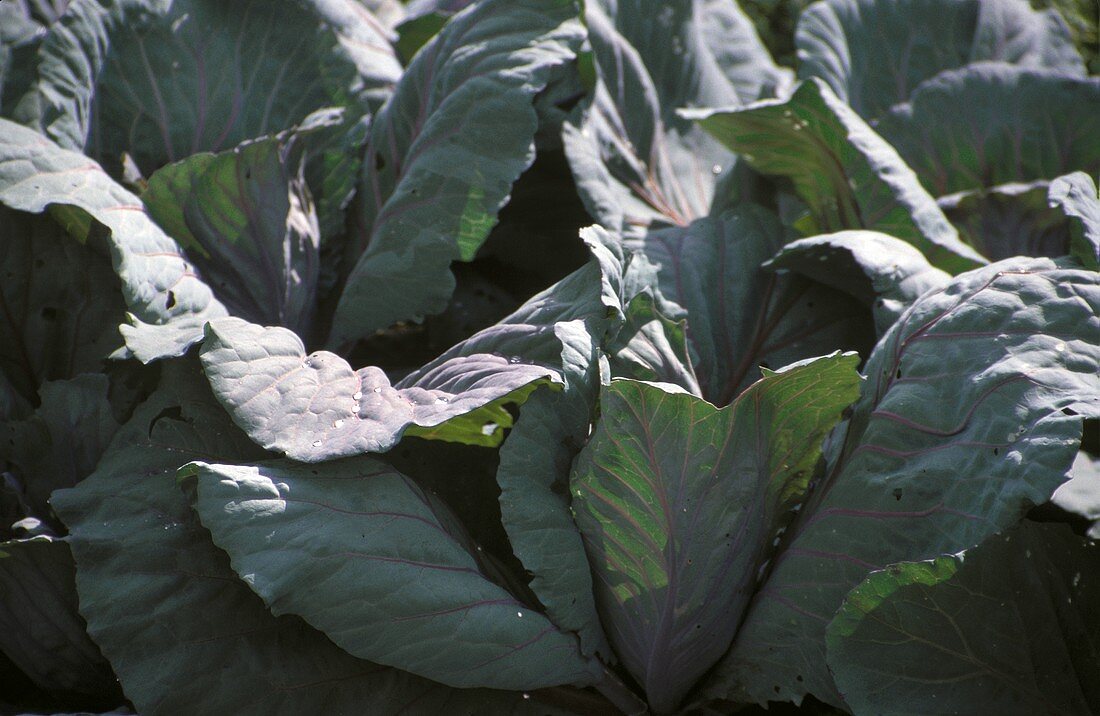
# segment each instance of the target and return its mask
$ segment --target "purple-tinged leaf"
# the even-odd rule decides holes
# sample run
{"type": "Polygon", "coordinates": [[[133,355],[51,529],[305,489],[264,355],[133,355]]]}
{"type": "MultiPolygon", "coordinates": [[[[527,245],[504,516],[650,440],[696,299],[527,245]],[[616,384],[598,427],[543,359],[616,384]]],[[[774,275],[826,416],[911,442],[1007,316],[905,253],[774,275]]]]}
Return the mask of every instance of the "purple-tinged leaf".
{"type": "Polygon", "coordinates": [[[625,666],[643,688],[656,713],[673,713],[686,692],[727,650],[753,592],[759,570],[769,558],[789,517],[789,510],[801,500],[821,454],[821,440],[840,418],[842,410],[858,396],[858,355],[833,355],[769,371],[728,407],[719,409],[698,398],[636,381],[614,380],[601,396],[601,416],[590,441],[577,460],[570,488],[574,495],[574,508],[596,579],[597,598],[610,639],[625,666]]]}
{"type": "Polygon", "coordinates": [[[801,510],[750,609],[731,650],[710,677],[705,695],[742,701],[797,700],[808,694],[837,705],[842,703],[825,663],[825,628],[847,592],[872,571],[896,562],[926,559],[967,549],[1019,520],[1029,507],[1045,502],[1068,475],[1080,443],[1083,418],[1100,415],[1100,273],[1064,268],[1048,259],[1014,259],[960,275],[943,288],[923,295],[903,314],[877,346],[864,368],[868,378],[845,431],[825,450],[830,469],[801,510]]]}
{"type": "Polygon", "coordinates": [[[272,462],[254,466],[192,463],[179,472],[182,478],[198,483],[194,507],[217,544],[228,552],[235,570],[277,614],[298,614],[352,655],[397,667],[455,687],[482,686],[514,690],[533,689],[566,684],[587,685],[599,680],[603,667],[581,656],[576,638],[557,629],[546,617],[488,579],[480,569],[477,557],[444,504],[385,463],[375,458],[364,457],[314,467],[288,462],[272,462]]]}
{"type": "Polygon", "coordinates": [[[1070,253],[1087,268],[1100,271],[1100,196],[1094,179],[1081,171],[1051,181],[1048,199],[1052,206],[1058,207],[1070,220],[1070,253]]]}

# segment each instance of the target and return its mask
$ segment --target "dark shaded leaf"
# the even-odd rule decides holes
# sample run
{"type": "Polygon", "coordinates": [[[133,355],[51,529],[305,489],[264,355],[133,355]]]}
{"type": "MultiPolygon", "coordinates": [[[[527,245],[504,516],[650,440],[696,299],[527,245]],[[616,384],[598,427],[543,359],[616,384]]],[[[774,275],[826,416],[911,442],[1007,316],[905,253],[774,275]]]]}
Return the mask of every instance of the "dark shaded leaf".
{"type": "Polygon", "coordinates": [[[77,612],[78,601],[74,579],[74,564],[66,541],[47,537],[0,542],[0,649],[39,687],[64,700],[72,700],[88,708],[111,708],[123,700],[118,682],[99,649],[88,636],[84,619],[77,612]]]}
{"type": "Polygon", "coordinates": [[[1100,706],[1100,618],[1095,606],[1100,598],[1100,545],[1081,539],[1063,525],[1025,523],[962,554],[921,562],[901,563],[873,573],[850,593],[828,627],[829,663],[848,706],[856,713],[913,714],[974,712],[975,708],[1008,715],[1094,713],[1100,706]]]}

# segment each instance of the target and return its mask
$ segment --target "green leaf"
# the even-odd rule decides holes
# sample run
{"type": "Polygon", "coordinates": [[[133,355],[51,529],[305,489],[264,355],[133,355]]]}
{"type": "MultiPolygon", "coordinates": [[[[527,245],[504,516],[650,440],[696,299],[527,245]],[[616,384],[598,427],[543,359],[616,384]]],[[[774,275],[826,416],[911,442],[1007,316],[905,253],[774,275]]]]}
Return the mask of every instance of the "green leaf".
{"type": "Polygon", "coordinates": [[[959,241],[956,232],[897,152],[816,77],[803,82],[788,100],[763,101],[741,110],[698,110],[681,113],[692,118],[762,174],[788,178],[809,209],[815,227],[811,234],[853,229],[870,229],[900,238],[924,253],[932,264],[953,274],[985,263],[981,256],[959,241]]]}
{"type": "Polygon", "coordinates": [[[366,457],[311,467],[285,461],[258,465],[212,465],[196,461],[181,471],[181,477],[197,481],[195,508],[216,543],[228,552],[235,569],[277,614],[299,614],[351,654],[394,666],[457,687],[482,686],[518,690],[569,684],[585,685],[594,682],[603,669],[581,657],[575,638],[558,630],[541,614],[486,578],[446,506],[406,477],[376,458],[366,457]]]}
{"type": "Polygon", "coordinates": [[[121,281],[123,298],[132,313],[129,324],[120,327],[128,349],[143,362],[182,354],[202,336],[202,325],[208,320],[227,313],[183,256],[180,247],[150,219],[139,199],[109,178],[95,162],[76,152],[64,150],[32,130],[0,118],[0,204],[29,213],[50,212],[81,240],[94,228],[107,227],[106,241],[115,271],[121,281]]]}
{"type": "Polygon", "coordinates": [[[80,603],[91,634],[116,670],[126,695],[140,713],[175,713],[193,711],[197,703],[210,712],[256,714],[308,712],[323,704],[337,713],[362,711],[397,713],[406,707],[429,713],[470,713],[494,705],[505,711],[511,697],[483,692],[460,693],[405,673],[355,659],[297,618],[274,617],[233,571],[225,554],[211,543],[209,534],[198,522],[174,476],[179,467],[194,459],[248,460],[264,456],[234,425],[212,398],[202,376],[192,364],[176,361],[165,365],[160,388],[121,430],[95,473],[75,488],[57,493],[53,505],[70,529],[80,603]]]}
{"type": "Polygon", "coordinates": [[[186,249],[217,295],[233,315],[258,323],[285,326],[307,336],[316,307],[319,266],[319,230],[312,202],[303,180],[302,141],[294,131],[247,142],[220,154],[200,153],[161,168],[151,177],[142,199],[150,215],[186,249]]]}
{"type": "Polygon", "coordinates": [[[855,713],[912,714],[973,712],[976,707],[1000,714],[1085,714],[1100,709],[1100,686],[1094,676],[1100,672],[1100,620],[1095,606],[1100,597],[1100,545],[1077,537],[1063,525],[1027,522],[960,555],[894,565],[873,573],[850,593],[828,628],[828,661],[847,704],[855,713]]]}
{"type": "Polygon", "coordinates": [[[20,119],[38,128],[66,148],[86,151],[114,176],[121,176],[123,153],[128,154],[144,177],[163,165],[201,151],[220,151],[248,139],[288,128],[318,107],[379,104],[401,71],[383,30],[366,9],[351,0],[284,0],[223,3],[212,0],[91,0],[74,4],[42,46],[38,88],[19,105],[20,119]]]}
{"type": "Polygon", "coordinates": [[[724,407],[759,377],[757,367],[779,366],[839,349],[869,346],[873,337],[866,311],[855,301],[830,288],[796,276],[780,276],[759,267],[784,245],[783,229],[774,214],[756,205],[746,205],[719,215],[699,220],[688,226],[651,231],[645,238],[642,250],[647,258],[659,267],[660,291],[687,310],[687,334],[695,359],[693,364],[703,398],[724,407]]]}
{"type": "Polygon", "coordinates": [[[1083,417],[1100,416],[1100,273],[1064,268],[1047,259],[1013,259],[958,276],[949,285],[920,297],[877,345],[864,368],[867,379],[843,436],[838,434],[826,451],[830,469],[799,514],[729,653],[712,675],[707,695],[755,701],[798,699],[807,693],[837,705],[841,699],[824,664],[826,625],[847,592],[871,571],[896,562],[926,559],[971,548],[991,534],[1016,522],[1031,505],[1044,503],[1066,478],[1080,443],[1083,417]]]}
{"type": "Polygon", "coordinates": [[[0,423],[0,458],[11,462],[18,470],[26,487],[26,495],[37,517],[44,519],[50,514],[47,502],[54,490],[73,486],[92,472],[119,427],[108,399],[109,378],[102,374],[82,374],[70,380],[43,383],[39,392],[41,403],[33,415],[25,420],[0,423]]]}
{"type": "Polygon", "coordinates": [[[798,50],[800,78],[818,77],[831,87],[837,96],[866,119],[877,119],[895,104],[908,100],[915,87],[943,71],[959,68],[976,61],[993,60],[1021,66],[1053,69],[1065,75],[1084,77],[1086,73],[1083,60],[1073,45],[1070,30],[1054,8],[1037,12],[1024,0],[999,0],[990,3],[979,0],[894,0],[888,3],[871,0],[827,0],[809,5],[799,17],[794,41],[798,50]],[[919,27],[935,27],[935,33],[915,32],[919,27]]]}
{"type": "Polygon", "coordinates": [[[1069,217],[1070,227],[1070,246],[1072,255],[1086,267],[1095,270],[1100,270],[1100,196],[1094,179],[1080,171],[1052,181],[1047,198],[1052,205],[1058,207],[1069,217]]]}
{"type": "MultiPolygon", "coordinates": [[[[525,325],[491,327],[392,386],[382,369],[370,366],[355,371],[341,356],[324,350],[307,354],[299,336],[284,328],[259,326],[234,317],[210,321],[200,355],[212,389],[235,422],[258,444],[306,463],[391,449],[408,427],[433,428],[455,418],[468,422],[468,427],[454,426],[437,436],[451,440],[473,433],[477,444],[481,444],[482,430],[493,415],[503,412],[502,402],[521,403],[538,381],[560,382],[554,352],[542,358],[519,353],[534,344],[555,342],[541,338],[541,327],[525,325]],[[480,409],[501,400],[490,416],[480,409]]],[[[502,437],[494,429],[495,445],[502,437]]]]}
{"type": "Polygon", "coordinates": [[[4,248],[0,255],[0,372],[24,400],[36,403],[38,389],[43,381],[67,379],[86,372],[99,372],[106,358],[123,343],[117,326],[125,320],[126,309],[118,279],[113,272],[110,259],[87,246],[78,245],[53,219],[15,211],[0,205],[0,240],[4,248]]]}
{"type": "Polygon", "coordinates": [[[442,312],[456,284],[448,268],[453,260],[471,261],[495,223],[515,180],[532,163],[537,118],[531,102],[559,67],[572,60],[582,35],[572,0],[486,0],[456,15],[412,62],[391,97],[375,117],[360,178],[357,227],[348,244],[348,276],[334,316],[329,345],[338,346],[360,339],[397,321],[442,312]]]}
{"type": "Polygon", "coordinates": [[[1051,183],[1045,180],[1027,183],[1015,183],[960,192],[939,198],[938,203],[947,216],[958,229],[963,240],[991,260],[999,260],[1019,255],[1059,257],[1070,253],[1070,224],[1066,212],[1051,204],[1048,195],[1051,183]]]}
{"type": "Polygon", "coordinates": [[[759,568],[768,560],[792,508],[804,494],[821,452],[821,440],[840,418],[842,409],[858,396],[858,356],[835,354],[767,372],[732,404],[721,410],[700,399],[637,381],[614,380],[601,396],[601,416],[591,439],[578,458],[571,482],[575,511],[596,579],[596,594],[611,641],[627,669],[643,687],[651,705],[657,713],[673,712],[685,694],[728,648],[753,591],[759,568]]]}
{"type": "Polygon", "coordinates": [[[594,94],[563,127],[563,143],[580,194],[590,214],[604,227],[629,238],[639,236],[651,225],[685,225],[710,212],[720,176],[729,176],[735,163],[732,153],[676,112],[677,107],[735,105],[758,98],[766,86],[781,85],[784,77],[737,10],[722,11],[713,23],[701,16],[702,8],[689,1],[630,0],[616,3],[586,2],[586,18],[598,81],[594,94]]]}
{"type": "Polygon", "coordinates": [[[898,239],[878,232],[852,230],[802,239],[787,244],[763,266],[775,271],[793,271],[855,297],[865,304],[873,307],[877,331],[881,335],[892,325],[906,308],[927,291],[944,286],[951,280],[948,274],[931,266],[922,254],[910,245],[898,239]]]}
{"type": "Polygon", "coordinates": [[[924,185],[937,196],[994,185],[1054,178],[1080,169],[1096,176],[1100,171],[1100,115],[1085,109],[1100,104],[1100,77],[1077,78],[1057,72],[1015,67],[998,63],[981,63],[944,73],[919,85],[913,92],[910,101],[891,110],[876,127],[914,169],[924,185]]]}
{"type": "Polygon", "coordinates": [[[0,542],[0,650],[9,658],[40,688],[61,699],[78,700],[87,707],[111,708],[123,700],[117,680],[99,650],[86,633],[84,619],[78,614],[73,561],[66,541],[47,537],[0,542]]]}

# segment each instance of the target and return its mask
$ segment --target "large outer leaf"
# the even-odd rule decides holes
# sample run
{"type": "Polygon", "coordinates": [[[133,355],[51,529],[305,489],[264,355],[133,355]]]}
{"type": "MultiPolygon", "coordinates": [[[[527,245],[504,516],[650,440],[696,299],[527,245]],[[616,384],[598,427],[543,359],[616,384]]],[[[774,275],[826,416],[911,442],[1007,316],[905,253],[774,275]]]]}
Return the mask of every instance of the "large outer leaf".
{"type": "Polygon", "coordinates": [[[1100,171],[1100,114],[1087,109],[1100,105],[1100,77],[1077,78],[1054,71],[1020,68],[998,63],[979,63],[959,70],[946,72],[917,86],[909,102],[893,108],[876,127],[914,169],[925,186],[937,196],[965,190],[1015,182],[1049,179],[1080,169],[1096,176],[1100,171]]]}
{"type": "Polygon", "coordinates": [[[687,335],[695,354],[694,369],[703,397],[718,406],[729,404],[742,390],[758,378],[757,366],[776,367],[839,349],[869,345],[873,339],[864,309],[855,301],[834,290],[797,276],[780,276],[758,267],[783,246],[783,230],[774,214],[756,205],[747,205],[718,216],[699,220],[684,228],[671,228],[649,232],[641,249],[658,267],[662,292],[687,310],[687,335]]]}
{"type": "Polygon", "coordinates": [[[33,213],[51,212],[79,236],[86,235],[95,220],[110,232],[106,238],[115,272],[121,281],[123,296],[132,314],[131,324],[120,327],[129,349],[143,362],[182,354],[201,337],[202,324],[227,312],[183,257],[179,246],[148,217],[139,199],[110,179],[95,162],[76,152],[64,150],[32,130],[0,118],[0,202],[10,208],[33,213]]]}
{"type": "Polygon", "coordinates": [[[701,399],[634,381],[613,381],[601,396],[601,416],[590,441],[578,458],[571,482],[575,510],[596,579],[598,603],[613,646],[657,713],[671,713],[691,686],[729,647],[757,578],[757,569],[767,560],[792,506],[803,496],[821,452],[821,439],[839,421],[843,409],[858,396],[858,355],[834,355],[771,371],[721,411],[701,399]]]}
{"type": "Polygon", "coordinates": [[[351,104],[356,98],[368,101],[399,77],[400,68],[377,21],[353,0],[249,0],[227,3],[210,0],[76,0],[43,46],[38,88],[19,105],[21,114],[66,148],[85,150],[117,176],[121,171],[121,154],[128,152],[145,176],[164,164],[200,151],[217,151],[253,137],[286,129],[320,106],[351,104]]]}
{"type": "Polygon", "coordinates": [[[117,325],[125,320],[126,307],[109,259],[86,246],[78,245],[53,219],[19,212],[0,206],[0,278],[0,371],[25,400],[35,402],[39,385],[46,380],[66,379],[85,372],[99,372],[106,358],[122,344],[117,325]]]}
{"type": "Polygon", "coordinates": [[[879,118],[896,103],[907,101],[915,86],[945,70],[958,68],[977,61],[994,60],[1025,66],[1051,68],[1068,75],[1085,76],[1084,62],[1074,47],[1069,29],[1055,8],[1036,13],[1025,0],[893,0],[885,3],[872,0],[828,0],[811,4],[799,17],[795,38],[800,64],[800,78],[817,77],[825,81],[837,95],[866,119],[879,118]],[[918,28],[934,28],[934,32],[919,32],[918,28]]]}
{"type": "Polygon", "coordinates": [[[152,176],[141,198],[151,216],[183,246],[232,314],[259,323],[285,326],[306,336],[315,310],[319,265],[319,230],[312,203],[302,179],[301,140],[293,133],[282,134],[248,142],[221,154],[202,153],[163,167],[152,176]]]}
{"type": "Polygon", "coordinates": [[[1063,525],[1026,523],[963,554],[895,565],[874,573],[850,593],[828,629],[829,663],[849,707],[856,713],[895,714],[968,713],[984,712],[1010,715],[1095,713],[1100,707],[1100,611],[1100,545],[1079,538],[1063,525]]]}
{"type": "Polygon", "coordinates": [[[456,687],[485,686],[517,690],[568,684],[584,685],[595,681],[603,668],[582,658],[575,638],[560,631],[543,616],[485,577],[444,505],[405,476],[375,458],[363,457],[314,467],[287,462],[235,466],[194,463],[180,473],[198,477],[195,508],[217,544],[229,552],[234,568],[276,613],[299,614],[351,654],[401,668],[456,687]]]}
{"type": "Polygon", "coordinates": [[[1076,172],[1051,182],[1048,198],[1052,206],[1058,207],[1069,218],[1070,228],[1070,246],[1072,254],[1087,268],[1100,271],[1100,198],[1096,184],[1093,178],[1082,172],[1076,172]]]}
{"type": "Polygon", "coordinates": [[[728,174],[734,164],[733,154],[704,132],[676,114],[675,109],[686,106],[737,105],[766,94],[764,87],[782,83],[784,78],[738,11],[726,9],[713,23],[702,14],[707,6],[690,0],[627,0],[586,3],[586,18],[599,82],[590,103],[580,108],[563,129],[564,144],[579,192],[590,214],[604,227],[625,235],[638,235],[652,224],[685,224],[710,212],[719,174],[728,174]]]}
{"type": "Polygon", "coordinates": [[[70,529],[81,609],[93,637],[113,665],[127,696],[141,713],[298,713],[328,710],[334,713],[465,713],[496,708],[507,711],[508,698],[485,692],[459,693],[405,673],[352,658],[304,623],[291,617],[275,618],[231,569],[226,555],[212,544],[176,483],[176,468],[193,459],[245,459],[262,457],[257,448],[228,421],[195,368],[178,362],[166,365],[161,387],[120,432],[95,473],[73,489],[57,493],[53,504],[70,529]]]}
{"type": "Polygon", "coordinates": [[[81,698],[87,703],[109,708],[122,701],[117,681],[108,664],[85,630],[85,623],[78,613],[73,560],[68,546],[64,541],[46,537],[0,542],[0,648],[38,687],[63,698],[81,698]]]}
{"type": "Polygon", "coordinates": [[[454,290],[454,278],[448,267],[453,260],[471,261],[488,234],[516,179],[533,162],[537,118],[531,103],[555,69],[572,59],[583,35],[572,0],[487,0],[455,16],[412,62],[392,96],[375,117],[360,180],[358,228],[349,243],[349,272],[334,318],[329,344],[340,345],[366,336],[397,321],[443,311],[454,290]]]}
{"type": "Polygon", "coordinates": [[[492,326],[393,386],[382,369],[370,366],[355,371],[341,356],[323,350],[307,355],[300,337],[285,328],[260,326],[235,318],[224,318],[208,324],[201,354],[202,364],[216,396],[237,423],[256,443],[306,463],[390,449],[410,426],[430,429],[456,417],[470,423],[475,438],[485,426],[495,435],[497,413],[507,414],[497,400],[521,403],[540,380],[559,381],[556,349],[542,350],[542,355],[530,356],[531,345],[556,344],[538,325],[492,326]],[[478,411],[490,405],[490,412],[478,411]]]}
{"type": "Polygon", "coordinates": [[[929,290],[942,287],[951,280],[948,274],[931,266],[919,251],[898,239],[881,233],[868,231],[844,231],[798,240],[787,244],[763,266],[775,271],[794,271],[853,296],[873,308],[877,330],[881,335],[895,322],[900,314],[921,295],[929,290]]]}
{"type": "Polygon", "coordinates": [[[811,233],[829,233],[845,229],[869,229],[892,235],[914,245],[935,265],[954,274],[984,263],[982,257],[960,242],[956,232],[897,152],[816,77],[802,83],[788,100],[765,100],[741,110],[706,110],[685,112],[762,174],[790,178],[798,195],[807,203],[815,227],[811,233]]]}
{"type": "Polygon", "coordinates": [[[44,518],[50,513],[47,502],[54,490],[73,486],[95,469],[97,463],[119,427],[108,400],[109,378],[102,374],[82,374],[70,380],[43,383],[39,392],[41,403],[34,414],[25,420],[0,423],[0,459],[8,460],[16,466],[26,486],[26,495],[37,517],[44,518]]]}
{"type": "Polygon", "coordinates": [[[824,663],[825,626],[847,592],[871,571],[899,561],[926,559],[972,547],[993,532],[1015,523],[1030,506],[1045,502],[1068,473],[1080,442],[1082,417],[1100,415],[1100,273],[1061,268],[1047,259],[1016,259],[957,276],[947,287],[920,297],[881,340],[864,368],[868,378],[843,438],[829,451],[830,473],[804,506],[728,654],[713,676],[708,693],[752,700],[797,699],[808,693],[837,704],[840,700],[824,663]]]}

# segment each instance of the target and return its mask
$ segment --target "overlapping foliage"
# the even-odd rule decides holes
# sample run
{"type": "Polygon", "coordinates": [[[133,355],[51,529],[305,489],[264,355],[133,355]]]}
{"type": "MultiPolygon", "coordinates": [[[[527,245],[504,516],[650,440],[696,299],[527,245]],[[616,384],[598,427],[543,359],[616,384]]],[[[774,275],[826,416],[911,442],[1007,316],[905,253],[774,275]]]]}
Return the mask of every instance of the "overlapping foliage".
{"type": "Polygon", "coordinates": [[[792,39],[798,67],[779,66],[735,0],[276,0],[80,0],[0,3],[0,677],[2,707],[152,713],[725,713],[778,701],[863,714],[1100,712],[1100,574],[1098,570],[1100,366],[1100,88],[1063,18],[1018,0],[821,0],[803,10],[792,39]]]}

